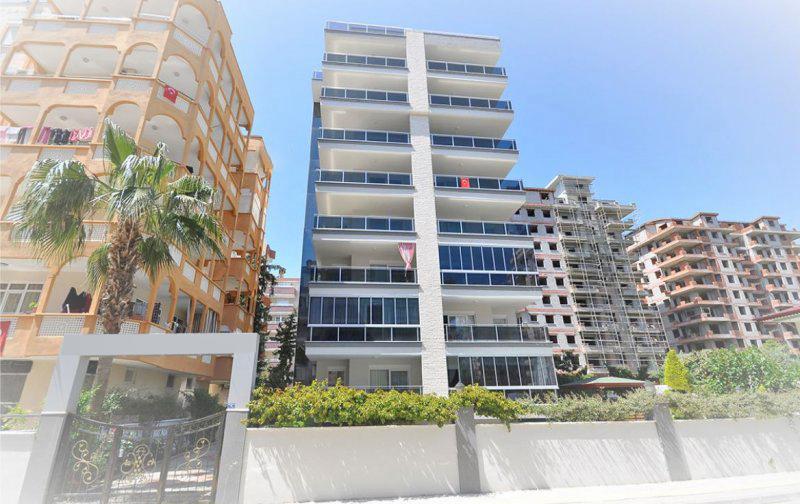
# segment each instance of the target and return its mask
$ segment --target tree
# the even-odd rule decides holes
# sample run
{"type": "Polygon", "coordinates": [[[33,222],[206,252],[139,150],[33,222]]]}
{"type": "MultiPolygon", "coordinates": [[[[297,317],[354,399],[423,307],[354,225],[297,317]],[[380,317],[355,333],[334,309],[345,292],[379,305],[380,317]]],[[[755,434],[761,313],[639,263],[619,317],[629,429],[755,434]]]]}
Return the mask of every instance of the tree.
{"type": "Polygon", "coordinates": [[[689,381],[689,374],[688,370],[678,356],[674,349],[670,349],[667,354],[665,362],[664,380],[666,385],[672,389],[677,391],[688,392],[691,388],[689,381]]]}
{"type": "MultiPolygon", "coordinates": [[[[169,246],[182,249],[195,258],[210,252],[220,257],[221,226],[212,209],[214,189],[199,176],[185,175],[178,177],[175,163],[167,157],[166,144],[159,142],[152,156],[140,153],[134,141],[120,128],[106,119],[103,141],[105,173],[102,177],[90,172],[79,161],[46,159],[36,162],[26,177],[25,188],[20,201],[12,208],[15,238],[27,240],[40,258],[62,265],[83,253],[86,240],[85,221],[100,215],[113,222],[107,241],[89,255],[87,269],[88,283],[95,289],[102,284],[99,309],[99,320],[105,334],[116,334],[130,313],[135,273],[142,268],[154,283],[160,274],[175,265],[169,246]]],[[[105,395],[113,357],[100,358],[95,379],[97,390],[92,399],[91,410],[99,410],[105,395]]]]}
{"type": "Polygon", "coordinates": [[[279,361],[277,365],[269,369],[266,383],[269,387],[276,388],[284,388],[292,383],[293,379],[292,367],[295,355],[297,323],[295,313],[291,313],[287,318],[282,321],[277,330],[275,340],[280,344],[277,353],[279,361]]]}
{"type": "Polygon", "coordinates": [[[274,293],[274,288],[278,278],[272,271],[277,271],[279,276],[285,275],[285,268],[279,265],[271,264],[266,256],[259,257],[259,269],[257,298],[254,317],[253,328],[254,332],[259,333],[259,343],[257,367],[257,384],[261,384],[264,381],[269,362],[269,356],[266,355],[266,344],[269,338],[268,326],[270,305],[264,302],[264,297],[268,295],[271,297],[274,293]]]}

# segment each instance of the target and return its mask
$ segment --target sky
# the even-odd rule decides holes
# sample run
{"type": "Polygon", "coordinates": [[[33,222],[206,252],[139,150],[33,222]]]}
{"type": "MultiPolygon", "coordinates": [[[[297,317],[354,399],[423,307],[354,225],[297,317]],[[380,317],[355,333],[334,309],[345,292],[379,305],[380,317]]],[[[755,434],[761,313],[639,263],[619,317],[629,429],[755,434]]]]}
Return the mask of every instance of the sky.
{"type": "Polygon", "coordinates": [[[222,0],[232,28],[234,49],[256,111],[253,132],[263,136],[274,166],[268,213],[267,241],[290,276],[299,275],[311,115],[311,74],[321,68],[325,21],[336,20],[428,30],[500,36],[503,52],[499,65],[506,67],[510,80],[504,98],[512,100],[516,119],[505,137],[518,140],[520,161],[508,177],[523,179],[528,187],[542,187],[558,173],[595,176],[595,196],[638,204],[638,221],[662,217],[688,217],[699,211],[718,212],[723,220],[751,220],[763,215],[778,215],[791,227],[800,227],[800,24],[800,1],[676,0],[663,1],[615,0],[502,1],[412,0],[392,1],[222,0]]]}

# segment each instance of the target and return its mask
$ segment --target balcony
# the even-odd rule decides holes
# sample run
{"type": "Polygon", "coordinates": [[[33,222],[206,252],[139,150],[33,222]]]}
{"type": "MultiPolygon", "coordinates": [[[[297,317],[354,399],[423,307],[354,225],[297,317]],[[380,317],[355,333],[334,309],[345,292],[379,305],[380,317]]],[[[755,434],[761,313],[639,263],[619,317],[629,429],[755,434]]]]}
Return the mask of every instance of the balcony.
{"type": "Polygon", "coordinates": [[[400,37],[405,37],[405,30],[401,28],[373,25],[329,21],[326,24],[325,29],[327,30],[354,33],[400,37]]]}
{"type": "Polygon", "coordinates": [[[436,175],[434,182],[435,187],[446,188],[453,188],[462,190],[475,189],[509,191],[523,191],[523,185],[522,180],[493,178],[436,175]]]}
{"type": "Polygon", "coordinates": [[[311,326],[310,329],[308,342],[330,342],[339,343],[344,342],[367,343],[407,343],[420,341],[419,327],[391,327],[351,326],[311,326]]]}
{"type": "Polygon", "coordinates": [[[479,137],[463,136],[457,136],[433,134],[430,139],[433,147],[446,147],[508,151],[517,152],[516,140],[479,137]]]}
{"type": "Polygon", "coordinates": [[[403,132],[380,131],[366,130],[351,130],[335,128],[321,128],[319,134],[319,140],[326,140],[352,142],[360,142],[390,144],[410,144],[410,137],[409,133],[403,132]]]}
{"type": "Polygon", "coordinates": [[[413,219],[407,218],[385,217],[336,216],[322,215],[316,215],[313,228],[321,230],[373,231],[387,231],[410,232],[414,232],[414,224],[413,219]]]}
{"type": "Polygon", "coordinates": [[[366,126],[376,130],[400,131],[408,129],[410,108],[408,104],[408,96],[405,90],[401,91],[331,87],[323,87],[320,92],[320,100],[322,127],[327,128],[358,129],[366,126]]]}
{"type": "Polygon", "coordinates": [[[443,72],[455,74],[462,74],[474,76],[506,77],[506,70],[502,67],[478,65],[463,63],[436,61],[429,60],[427,63],[427,68],[429,72],[443,72]]]}
{"type": "Polygon", "coordinates": [[[366,283],[391,284],[416,284],[417,278],[415,269],[395,268],[390,267],[382,268],[325,267],[315,267],[311,269],[311,282],[328,283],[357,283],[361,284],[366,283]]]}
{"type": "Polygon", "coordinates": [[[470,136],[460,136],[436,134],[432,134],[431,138],[433,165],[434,173],[448,175],[482,176],[503,178],[509,173],[518,159],[517,145],[515,140],[470,136]]]}
{"type": "Polygon", "coordinates": [[[406,60],[403,58],[398,58],[375,56],[351,54],[329,53],[325,53],[323,59],[323,63],[330,63],[350,65],[355,65],[365,67],[387,68],[398,69],[406,69],[406,60]]]}
{"type": "Polygon", "coordinates": [[[442,219],[454,218],[461,219],[490,220],[505,221],[510,219],[525,202],[525,195],[521,181],[495,178],[486,178],[444,175],[436,175],[434,179],[437,214],[442,219]]]}
{"type": "Polygon", "coordinates": [[[438,225],[439,233],[488,235],[499,236],[529,236],[529,230],[527,225],[523,223],[499,222],[473,221],[461,221],[439,220],[438,225]]]}
{"type": "Polygon", "coordinates": [[[367,172],[353,171],[331,170],[316,170],[316,182],[380,185],[412,186],[412,179],[411,174],[406,173],[386,172],[367,172]]]}
{"type": "Polygon", "coordinates": [[[502,137],[510,126],[514,116],[510,101],[479,97],[468,97],[433,94],[429,96],[431,128],[432,131],[456,131],[464,135],[473,135],[485,137],[502,137]]]}
{"type": "Polygon", "coordinates": [[[466,286],[514,287],[522,287],[529,288],[537,286],[537,279],[538,275],[529,273],[498,273],[441,271],[441,285],[466,286]]]}
{"type": "Polygon", "coordinates": [[[327,87],[321,87],[321,98],[373,102],[399,103],[408,104],[408,99],[407,93],[403,92],[365,89],[354,89],[327,87]]]}
{"type": "Polygon", "coordinates": [[[379,208],[386,214],[399,217],[410,217],[413,213],[413,191],[411,175],[407,173],[369,172],[354,172],[326,170],[317,172],[317,181],[315,195],[319,214],[338,215],[363,215],[368,214],[379,208]]]}
{"type": "Polygon", "coordinates": [[[449,342],[524,342],[549,343],[547,328],[528,325],[444,325],[445,339],[449,342]]]}

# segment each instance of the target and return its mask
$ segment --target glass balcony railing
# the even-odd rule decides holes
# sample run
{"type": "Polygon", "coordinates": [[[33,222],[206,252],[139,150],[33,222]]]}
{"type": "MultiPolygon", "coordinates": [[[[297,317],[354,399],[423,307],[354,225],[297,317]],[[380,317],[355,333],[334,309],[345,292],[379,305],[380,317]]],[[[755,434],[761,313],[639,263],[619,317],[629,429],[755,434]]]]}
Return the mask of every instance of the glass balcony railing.
{"type": "Polygon", "coordinates": [[[383,217],[332,216],[321,215],[317,215],[315,219],[315,229],[322,229],[362,230],[367,231],[414,231],[413,219],[407,218],[383,217]]]}
{"type": "Polygon", "coordinates": [[[482,286],[507,286],[530,287],[537,286],[537,275],[533,274],[515,273],[479,273],[455,272],[443,271],[441,274],[441,281],[443,285],[459,285],[482,286]]]}
{"type": "Polygon", "coordinates": [[[364,89],[355,89],[328,87],[321,88],[321,97],[325,98],[346,99],[350,100],[383,102],[402,103],[408,103],[407,93],[401,92],[388,91],[364,89]]]}
{"type": "Polygon", "coordinates": [[[419,327],[380,327],[358,326],[312,326],[310,328],[309,341],[316,342],[416,342],[420,341],[419,327]]]}
{"type": "Polygon", "coordinates": [[[459,176],[436,175],[434,181],[435,187],[468,189],[508,190],[516,191],[520,191],[524,188],[521,180],[490,178],[459,176]]]}
{"type": "Polygon", "coordinates": [[[321,71],[313,71],[312,74],[312,79],[315,80],[322,80],[323,78],[323,72],[321,71]]]}
{"type": "Polygon", "coordinates": [[[365,130],[347,130],[343,129],[321,128],[318,139],[368,142],[381,143],[410,144],[410,137],[409,133],[365,130]]]}
{"type": "Polygon", "coordinates": [[[543,327],[527,325],[445,325],[444,327],[446,340],[460,342],[504,342],[508,341],[525,342],[549,342],[547,328],[543,327]]]}
{"type": "Polygon", "coordinates": [[[336,170],[317,170],[317,176],[316,180],[319,182],[335,182],[346,183],[369,184],[412,186],[412,178],[410,174],[404,173],[382,172],[334,171],[336,170]]]}
{"type": "Polygon", "coordinates": [[[429,95],[429,101],[431,105],[436,105],[452,107],[475,108],[501,110],[505,110],[512,111],[512,107],[511,102],[506,100],[494,100],[482,98],[476,98],[442,95],[429,95]]]}
{"type": "Polygon", "coordinates": [[[439,135],[435,134],[430,136],[433,146],[442,146],[487,149],[505,150],[512,151],[517,151],[516,140],[499,139],[479,137],[469,137],[445,135],[439,135]]]}
{"type": "Polygon", "coordinates": [[[406,68],[406,60],[402,58],[396,58],[375,56],[333,53],[324,53],[323,62],[332,63],[336,63],[376,67],[399,68],[406,68]]]}
{"type": "Polygon", "coordinates": [[[338,22],[331,21],[326,23],[326,29],[329,30],[380,35],[396,36],[401,37],[405,37],[405,30],[402,28],[383,26],[338,22]]]}
{"type": "Polygon", "coordinates": [[[335,267],[316,267],[311,269],[311,281],[316,282],[349,283],[382,283],[405,284],[412,284],[417,282],[415,269],[407,270],[401,267],[369,268],[335,267]]]}
{"type": "Polygon", "coordinates": [[[530,234],[528,226],[523,223],[495,222],[479,221],[461,221],[439,220],[438,225],[439,233],[470,234],[495,235],[520,236],[527,236],[530,234]]]}
{"type": "Polygon", "coordinates": [[[427,67],[430,72],[431,71],[468,74],[472,74],[494,76],[506,76],[506,70],[502,67],[498,67],[478,65],[463,63],[436,61],[427,60],[427,67]]]}

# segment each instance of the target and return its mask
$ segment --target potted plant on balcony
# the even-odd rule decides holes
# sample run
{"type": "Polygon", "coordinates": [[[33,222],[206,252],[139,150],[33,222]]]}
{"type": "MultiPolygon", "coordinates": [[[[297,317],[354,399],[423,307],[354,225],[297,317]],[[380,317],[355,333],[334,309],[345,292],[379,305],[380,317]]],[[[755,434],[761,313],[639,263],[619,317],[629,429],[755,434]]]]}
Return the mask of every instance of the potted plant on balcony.
{"type": "MultiPolygon", "coordinates": [[[[53,263],[65,264],[84,253],[87,234],[84,222],[102,213],[113,225],[105,242],[93,251],[88,258],[87,273],[89,284],[95,288],[102,285],[99,320],[105,334],[116,334],[131,311],[135,272],[142,270],[154,281],[162,272],[176,265],[169,248],[175,247],[195,256],[210,252],[221,258],[221,224],[213,212],[214,189],[199,176],[189,175],[178,176],[175,163],[168,157],[165,144],[159,142],[152,156],[141,153],[133,139],[107,118],[103,139],[105,176],[90,172],[80,161],[47,159],[37,161],[26,177],[22,196],[10,212],[15,222],[14,237],[26,239],[38,256],[53,263]]],[[[100,359],[95,377],[96,392],[90,409],[97,411],[105,395],[112,361],[110,357],[100,359]]]]}

